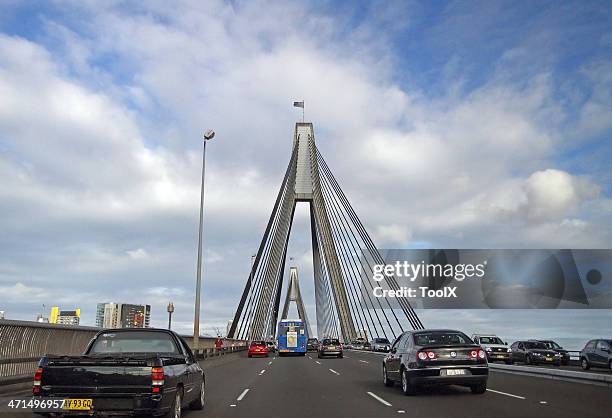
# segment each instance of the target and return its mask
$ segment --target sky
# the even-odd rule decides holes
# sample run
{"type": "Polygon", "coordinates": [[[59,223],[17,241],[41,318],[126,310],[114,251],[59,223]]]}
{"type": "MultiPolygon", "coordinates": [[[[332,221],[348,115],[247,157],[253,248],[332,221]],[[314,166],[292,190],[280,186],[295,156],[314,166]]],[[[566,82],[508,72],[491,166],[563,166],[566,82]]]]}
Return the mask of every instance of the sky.
{"type": "MultiPolygon", "coordinates": [[[[82,324],[94,325],[97,302],[146,303],[152,305],[152,325],[165,326],[167,302],[175,302],[174,327],[182,333],[192,330],[203,131],[213,127],[217,135],[207,146],[202,309],[203,332],[214,334],[232,318],[290,156],[294,123],[302,117],[291,101],[305,100],[305,119],[314,123],[317,145],[379,248],[612,248],[612,6],[606,1],[469,2],[179,1],[170,8],[165,1],[5,1],[0,6],[0,304],[7,318],[31,320],[58,304],[62,309],[82,308],[82,324]]],[[[527,338],[545,333],[561,336],[612,334],[611,311],[515,311],[512,318],[533,325],[527,338]]],[[[289,250],[298,271],[310,318],[315,318],[308,212],[304,205],[298,207],[289,250]]],[[[469,331],[509,330],[499,323],[510,314],[492,311],[422,311],[425,325],[461,327],[469,331]]]]}

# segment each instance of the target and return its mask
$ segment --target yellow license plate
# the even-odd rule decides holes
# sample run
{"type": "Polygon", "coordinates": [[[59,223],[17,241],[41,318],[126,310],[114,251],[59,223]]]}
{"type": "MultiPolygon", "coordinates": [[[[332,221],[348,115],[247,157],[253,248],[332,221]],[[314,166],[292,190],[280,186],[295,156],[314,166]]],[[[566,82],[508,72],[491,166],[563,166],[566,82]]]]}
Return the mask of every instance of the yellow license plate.
{"type": "Polygon", "coordinates": [[[66,399],[64,404],[63,409],[72,410],[91,410],[92,408],[92,399],[66,399]]]}
{"type": "Polygon", "coordinates": [[[502,355],[497,355],[497,358],[504,358],[504,356],[502,355]]]}
{"type": "Polygon", "coordinates": [[[546,358],[547,361],[553,361],[553,359],[551,358],[546,358]]]}

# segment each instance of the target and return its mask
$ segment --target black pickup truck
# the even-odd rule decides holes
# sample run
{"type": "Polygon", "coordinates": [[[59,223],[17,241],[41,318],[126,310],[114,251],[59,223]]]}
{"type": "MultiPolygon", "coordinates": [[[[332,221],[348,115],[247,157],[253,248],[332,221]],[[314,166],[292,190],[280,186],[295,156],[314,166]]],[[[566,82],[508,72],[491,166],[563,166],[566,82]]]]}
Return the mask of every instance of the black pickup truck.
{"type": "Polygon", "coordinates": [[[34,379],[33,395],[42,400],[63,400],[62,415],[132,415],[180,417],[182,408],[187,405],[193,409],[202,409],[204,404],[205,382],[204,372],[195,359],[188,345],[174,332],[162,329],[110,329],[99,332],[89,343],[82,356],[46,356],[41,358],[34,379]]]}

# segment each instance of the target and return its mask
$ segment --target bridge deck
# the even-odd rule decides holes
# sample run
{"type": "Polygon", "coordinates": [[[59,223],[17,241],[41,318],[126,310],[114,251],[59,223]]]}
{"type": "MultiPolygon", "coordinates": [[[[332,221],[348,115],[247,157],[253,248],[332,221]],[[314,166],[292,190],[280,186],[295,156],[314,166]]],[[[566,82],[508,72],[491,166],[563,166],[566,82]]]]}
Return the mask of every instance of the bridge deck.
{"type": "MultiPolygon", "coordinates": [[[[186,417],[258,417],[291,416],[299,417],[324,416],[378,417],[397,416],[399,411],[405,411],[407,416],[497,417],[605,417],[612,411],[612,398],[610,388],[491,371],[488,392],[483,395],[472,395],[466,388],[454,387],[426,390],[413,397],[405,397],[397,387],[387,388],[381,383],[381,356],[368,353],[346,351],[344,359],[318,359],[315,352],[305,357],[259,358],[248,359],[244,353],[230,355],[216,361],[202,363],[207,373],[207,404],[204,411],[186,411],[186,417]]],[[[20,414],[15,416],[23,417],[28,415],[20,414]]]]}

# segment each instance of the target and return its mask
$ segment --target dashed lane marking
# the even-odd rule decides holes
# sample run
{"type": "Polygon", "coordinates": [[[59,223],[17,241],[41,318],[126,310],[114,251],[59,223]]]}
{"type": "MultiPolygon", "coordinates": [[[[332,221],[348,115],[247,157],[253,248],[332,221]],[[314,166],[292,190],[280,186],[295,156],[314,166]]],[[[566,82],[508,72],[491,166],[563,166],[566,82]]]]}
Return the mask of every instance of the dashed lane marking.
{"type": "Polygon", "coordinates": [[[330,371],[335,374],[338,375],[339,375],[341,374],[336,371],[330,368],[329,371],[330,371]]]}
{"type": "Polygon", "coordinates": [[[319,361],[315,361],[316,363],[320,365],[321,363],[319,361]]]}
{"type": "Polygon", "coordinates": [[[494,390],[490,389],[486,389],[487,391],[503,395],[519,399],[525,400],[526,398],[522,396],[512,394],[504,392],[494,390]]]}
{"type": "Polygon", "coordinates": [[[365,392],[369,395],[381,403],[387,406],[391,406],[393,405],[382,398],[371,392],[365,392]]]}
{"type": "Polygon", "coordinates": [[[363,360],[359,360],[360,362],[368,364],[370,362],[363,360]]]}
{"type": "Polygon", "coordinates": [[[261,370],[259,374],[262,375],[264,373],[265,373],[266,370],[264,369],[262,370],[261,370]]]}
{"type": "Polygon", "coordinates": [[[247,388],[238,396],[237,401],[240,401],[246,396],[250,389],[248,388],[247,388]]]}

